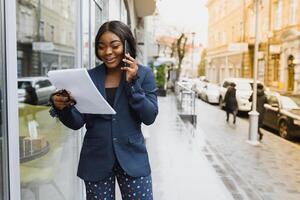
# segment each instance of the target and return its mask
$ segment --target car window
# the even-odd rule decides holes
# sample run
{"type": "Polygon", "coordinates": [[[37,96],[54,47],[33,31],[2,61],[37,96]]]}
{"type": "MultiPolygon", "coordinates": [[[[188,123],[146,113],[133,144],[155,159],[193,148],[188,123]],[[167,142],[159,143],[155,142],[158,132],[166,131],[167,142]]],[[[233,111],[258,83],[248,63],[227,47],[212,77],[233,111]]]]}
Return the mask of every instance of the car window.
{"type": "Polygon", "coordinates": [[[281,99],[282,107],[285,109],[299,109],[299,107],[291,98],[283,96],[281,96],[280,99],[281,99]]]}
{"type": "Polygon", "coordinates": [[[32,86],[30,81],[18,81],[18,89],[24,89],[29,86],[32,86]]]}
{"type": "Polygon", "coordinates": [[[43,83],[45,87],[51,86],[52,85],[50,81],[48,80],[44,80],[43,83]]]}
{"type": "Polygon", "coordinates": [[[35,85],[35,87],[39,88],[43,88],[44,86],[43,81],[37,81],[35,85]]]}

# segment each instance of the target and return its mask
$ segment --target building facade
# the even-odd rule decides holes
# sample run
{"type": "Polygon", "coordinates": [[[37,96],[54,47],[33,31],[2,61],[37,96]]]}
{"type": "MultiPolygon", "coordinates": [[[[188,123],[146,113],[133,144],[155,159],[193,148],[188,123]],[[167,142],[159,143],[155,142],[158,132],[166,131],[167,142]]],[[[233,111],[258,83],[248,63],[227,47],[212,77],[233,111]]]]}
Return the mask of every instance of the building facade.
{"type": "Polygon", "coordinates": [[[243,35],[244,37],[244,2],[239,0],[234,0],[230,1],[226,0],[209,0],[207,4],[209,16],[208,31],[208,43],[206,61],[206,76],[211,82],[220,83],[224,78],[233,76],[234,77],[238,77],[243,75],[243,65],[243,61],[244,57],[243,52],[246,52],[243,35]]]}
{"type": "MultiPolygon", "coordinates": [[[[140,1],[136,0],[19,0],[14,1],[8,0],[0,0],[0,101],[0,200],[26,200],[39,199],[48,200],[52,199],[61,200],[66,199],[81,200],[85,199],[85,193],[82,181],[76,177],[77,166],[84,130],[73,131],[65,127],[58,121],[49,116],[49,107],[45,105],[35,105],[25,104],[18,101],[18,94],[22,89],[22,81],[25,76],[27,81],[34,80],[35,76],[45,77],[49,70],[77,68],[92,68],[99,64],[94,54],[94,39],[100,25],[109,20],[120,20],[130,26],[138,42],[139,53],[137,58],[143,65],[147,61],[146,40],[147,28],[145,17],[152,14],[155,9],[155,0],[140,1]]],[[[37,90],[44,87],[40,82],[35,88],[37,90]]]]}
{"type": "MultiPolygon", "coordinates": [[[[299,0],[260,0],[259,7],[258,35],[259,39],[258,59],[258,80],[262,81],[269,87],[284,93],[300,93],[299,80],[300,76],[299,67],[299,29],[300,25],[299,0]]],[[[218,83],[225,77],[240,77],[253,78],[253,73],[254,46],[255,40],[255,22],[256,10],[253,0],[234,1],[230,1],[230,7],[227,6],[229,1],[223,0],[218,1],[212,0],[207,3],[209,14],[209,33],[207,62],[206,69],[207,77],[214,82],[218,83]],[[222,54],[229,56],[222,58],[222,54]],[[233,54],[236,59],[231,58],[233,54]]]]}

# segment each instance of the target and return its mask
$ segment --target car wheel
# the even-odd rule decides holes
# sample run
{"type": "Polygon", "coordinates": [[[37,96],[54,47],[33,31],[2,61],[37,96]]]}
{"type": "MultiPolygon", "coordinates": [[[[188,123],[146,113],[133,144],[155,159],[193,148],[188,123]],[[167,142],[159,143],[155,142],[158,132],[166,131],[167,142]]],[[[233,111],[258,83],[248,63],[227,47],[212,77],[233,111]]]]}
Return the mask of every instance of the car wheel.
{"type": "Polygon", "coordinates": [[[281,122],[280,120],[279,127],[279,134],[282,138],[289,139],[288,130],[288,126],[286,121],[282,120],[281,122]]]}

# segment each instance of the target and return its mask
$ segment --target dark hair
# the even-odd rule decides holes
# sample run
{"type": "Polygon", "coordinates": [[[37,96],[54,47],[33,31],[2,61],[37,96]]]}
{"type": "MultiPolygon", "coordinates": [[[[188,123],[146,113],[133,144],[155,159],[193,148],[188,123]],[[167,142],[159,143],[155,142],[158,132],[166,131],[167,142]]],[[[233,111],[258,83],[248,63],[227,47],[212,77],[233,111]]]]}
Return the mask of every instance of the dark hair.
{"type": "Polygon", "coordinates": [[[101,25],[95,38],[95,54],[98,59],[101,60],[100,56],[99,56],[97,51],[98,49],[98,43],[101,36],[106,32],[111,32],[115,34],[120,38],[123,45],[125,51],[125,40],[127,40],[129,53],[133,58],[136,58],[136,50],[137,50],[136,46],[136,42],[135,38],[134,38],[129,26],[120,21],[108,21],[101,25]]]}
{"type": "Polygon", "coordinates": [[[230,85],[231,87],[235,87],[237,85],[233,82],[231,82],[230,85]]]}
{"type": "Polygon", "coordinates": [[[257,83],[257,89],[261,89],[260,90],[264,89],[264,88],[263,84],[259,83],[257,83]]]}

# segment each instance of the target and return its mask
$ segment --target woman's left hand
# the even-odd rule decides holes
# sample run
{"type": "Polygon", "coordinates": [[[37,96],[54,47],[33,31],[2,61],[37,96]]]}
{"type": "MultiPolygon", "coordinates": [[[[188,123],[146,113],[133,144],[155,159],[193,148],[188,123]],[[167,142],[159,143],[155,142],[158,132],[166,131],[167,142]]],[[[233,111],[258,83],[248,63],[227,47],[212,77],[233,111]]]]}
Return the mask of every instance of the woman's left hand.
{"type": "Polygon", "coordinates": [[[126,71],[126,80],[129,84],[132,80],[134,76],[135,77],[137,75],[138,67],[136,60],[130,56],[131,55],[127,53],[126,55],[125,53],[126,60],[124,57],[123,62],[129,64],[120,68],[124,71],[126,71]]]}

